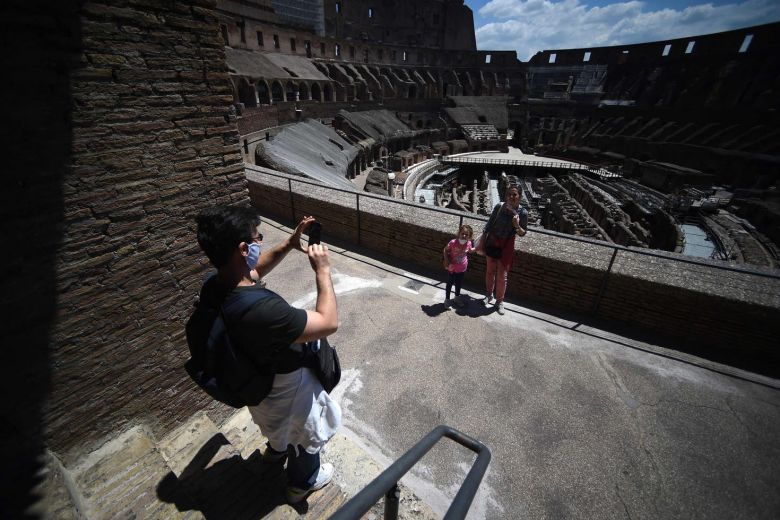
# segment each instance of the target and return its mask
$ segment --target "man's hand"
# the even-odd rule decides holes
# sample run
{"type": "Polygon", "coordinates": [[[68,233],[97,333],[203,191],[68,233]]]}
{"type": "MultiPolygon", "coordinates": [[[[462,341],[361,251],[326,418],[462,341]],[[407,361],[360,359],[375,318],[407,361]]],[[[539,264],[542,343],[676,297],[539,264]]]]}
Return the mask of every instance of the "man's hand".
{"type": "Polygon", "coordinates": [[[296,227],[294,231],[289,240],[290,246],[294,249],[296,249],[306,253],[308,248],[303,247],[300,240],[302,233],[306,231],[311,225],[315,220],[315,218],[311,216],[304,216],[300,223],[296,227]]]}
{"type": "Polygon", "coordinates": [[[316,274],[329,274],[330,268],[329,254],[327,246],[322,244],[316,244],[308,247],[308,251],[307,252],[312,269],[314,270],[316,274]]]}
{"type": "Polygon", "coordinates": [[[335,333],[338,328],[338,318],[336,300],[331,278],[329,255],[327,246],[321,244],[309,245],[307,252],[311,266],[315,273],[317,291],[316,310],[307,310],[307,322],[303,332],[296,342],[303,342],[321,338],[335,333]]]}

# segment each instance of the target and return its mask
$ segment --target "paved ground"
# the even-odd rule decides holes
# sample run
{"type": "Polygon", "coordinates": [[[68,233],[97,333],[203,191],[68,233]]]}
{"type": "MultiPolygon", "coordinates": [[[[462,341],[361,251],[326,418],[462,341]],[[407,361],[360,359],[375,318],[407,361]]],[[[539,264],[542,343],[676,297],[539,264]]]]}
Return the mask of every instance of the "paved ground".
{"type": "MultiPolygon", "coordinates": [[[[389,259],[342,250],[336,244],[332,260],[341,324],[332,341],[338,348],[346,372],[336,394],[344,410],[345,433],[368,449],[379,461],[393,461],[436,425],[446,423],[484,442],[493,452],[493,459],[469,517],[473,518],[780,518],[780,443],[780,382],[740,372],[522,307],[522,302],[509,302],[507,315],[499,316],[472,300],[464,310],[443,310],[443,284],[429,273],[413,274],[389,259]]],[[[406,484],[442,514],[474,459],[469,452],[446,440],[419,464],[406,484]]],[[[294,252],[267,278],[268,286],[298,306],[314,307],[314,279],[305,255],[294,252]]],[[[283,238],[286,228],[267,220],[263,230],[268,246],[283,238]]]]}

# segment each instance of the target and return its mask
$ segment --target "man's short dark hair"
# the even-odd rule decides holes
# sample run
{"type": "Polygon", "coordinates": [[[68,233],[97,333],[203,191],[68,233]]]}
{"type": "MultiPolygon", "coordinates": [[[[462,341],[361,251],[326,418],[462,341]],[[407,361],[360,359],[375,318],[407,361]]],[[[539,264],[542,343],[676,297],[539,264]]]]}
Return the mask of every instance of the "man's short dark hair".
{"type": "Polygon", "coordinates": [[[201,212],[196,218],[198,243],[213,265],[219,269],[227,263],[239,243],[251,241],[254,230],[261,222],[260,215],[251,207],[215,206],[201,212]]]}

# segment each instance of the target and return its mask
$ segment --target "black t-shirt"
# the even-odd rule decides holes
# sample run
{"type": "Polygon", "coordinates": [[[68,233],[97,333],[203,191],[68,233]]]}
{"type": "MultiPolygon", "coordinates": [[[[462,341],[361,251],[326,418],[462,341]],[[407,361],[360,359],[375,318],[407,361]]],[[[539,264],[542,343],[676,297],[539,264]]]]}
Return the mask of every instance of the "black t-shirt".
{"type": "Polygon", "coordinates": [[[272,291],[256,286],[235,287],[226,294],[215,275],[206,281],[201,292],[201,302],[218,309],[221,303],[226,321],[226,326],[231,339],[235,343],[260,366],[266,366],[275,362],[275,373],[288,373],[303,366],[303,357],[300,349],[290,348],[295,339],[301,336],[307,322],[307,315],[305,310],[292,307],[281,297],[272,291]],[[250,306],[239,304],[239,300],[254,302],[250,306]],[[230,307],[238,308],[239,312],[232,312],[230,307]]]}

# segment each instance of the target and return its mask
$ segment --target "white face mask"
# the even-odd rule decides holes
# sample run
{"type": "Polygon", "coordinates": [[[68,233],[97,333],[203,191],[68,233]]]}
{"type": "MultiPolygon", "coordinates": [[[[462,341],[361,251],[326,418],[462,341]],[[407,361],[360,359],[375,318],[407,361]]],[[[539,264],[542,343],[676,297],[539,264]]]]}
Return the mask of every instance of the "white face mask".
{"type": "Polygon", "coordinates": [[[467,243],[467,239],[461,239],[463,238],[459,239],[458,238],[458,242],[462,245],[465,245],[467,243]]]}
{"type": "Polygon", "coordinates": [[[255,268],[260,255],[261,247],[258,243],[253,242],[248,245],[248,254],[246,258],[247,264],[250,270],[255,268]]]}

